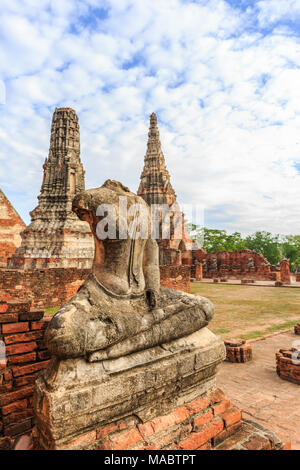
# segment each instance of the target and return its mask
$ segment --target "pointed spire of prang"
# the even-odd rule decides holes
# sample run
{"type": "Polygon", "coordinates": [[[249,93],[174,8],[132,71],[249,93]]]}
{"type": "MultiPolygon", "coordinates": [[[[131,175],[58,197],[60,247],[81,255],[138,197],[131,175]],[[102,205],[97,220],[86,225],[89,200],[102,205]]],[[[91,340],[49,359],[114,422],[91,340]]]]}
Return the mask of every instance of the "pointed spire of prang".
{"type": "Polygon", "coordinates": [[[161,149],[161,145],[157,123],[157,117],[155,113],[152,113],[150,117],[150,125],[148,135],[147,151],[144,160],[144,168],[141,177],[141,182],[137,193],[150,205],[153,204],[168,204],[170,207],[176,200],[176,196],[173,188],[170,182],[170,176],[166,166],[164,155],[161,149]]]}

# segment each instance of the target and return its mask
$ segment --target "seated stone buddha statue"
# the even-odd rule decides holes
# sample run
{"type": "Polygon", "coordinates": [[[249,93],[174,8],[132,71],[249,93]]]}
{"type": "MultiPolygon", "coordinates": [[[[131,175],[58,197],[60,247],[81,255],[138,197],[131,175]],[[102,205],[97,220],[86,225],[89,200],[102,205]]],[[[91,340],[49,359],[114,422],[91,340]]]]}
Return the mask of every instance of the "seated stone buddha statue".
{"type": "MultiPolygon", "coordinates": [[[[89,222],[95,241],[95,254],[92,272],[73,298],[58,311],[49,324],[45,337],[47,346],[53,355],[62,359],[82,357],[91,362],[113,359],[169,342],[188,335],[206,326],[212,318],[214,311],[213,304],[206,298],[189,294],[160,286],[158,246],[155,240],[151,238],[149,229],[146,237],[120,237],[121,221],[119,198],[126,198],[127,207],[137,204],[144,208],[143,213],[147,226],[151,227],[150,208],[142,198],[131,192],[119,182],[108,180],[100,188],[87,190],[77,195],[73,202],[73,209],[80,219],[89,222]],[[97,229],[101,216],[97,215],[98,208],[103,204],[111,204],[116,214],[116,238],[99,239],[97,229]]],[[[125,222],[132,223],[132,217],[125,216],[129,218],[125,222]]]]}

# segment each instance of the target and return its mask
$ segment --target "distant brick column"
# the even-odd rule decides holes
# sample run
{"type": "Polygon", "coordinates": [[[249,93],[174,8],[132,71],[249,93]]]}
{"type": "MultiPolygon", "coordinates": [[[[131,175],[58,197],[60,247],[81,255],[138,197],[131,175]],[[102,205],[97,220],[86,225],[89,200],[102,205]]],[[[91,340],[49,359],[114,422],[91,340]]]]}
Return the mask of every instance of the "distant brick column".
{"type": "Polygon", "coordinates": [[[300,323],[299,323],[295,325],[294,328],[294,332],[296,335],[300,335],[300,323]]]}
{"type": "Polygon", "coordinates": [[[300,350],[299,352],[295,349],[287,350],[281,349],[276,355],[276,370],[279,377],[283,379],[300,385],[300,350]]]}
{"type": "Polygon", "coordinates": [[[44,312],[40,310],[31,310],[31,302],[0,302],[0,449],[6,449],[14,445],[15,438],[31,431],[33,424],[33,410],[32,401],[35,381],[41,369],[45,368],[49,362],[49,355],[43,341],[47,321],[43,321],[44,312]]]}
{"type": "Polygon", "coordinates": [[[229,362],[234,362],[243,363],[252,360],[252,345],[243,340],[239,340],[241,341],[225,341],[226,353],[226,358],[225,360],[229,362]]]}
{"type": "Polygon", "coordinates": [[[284,259],[280,261],[280,280],[284,283],[290,284],[290,274],[289,261],[288,259],[284,259]]]}

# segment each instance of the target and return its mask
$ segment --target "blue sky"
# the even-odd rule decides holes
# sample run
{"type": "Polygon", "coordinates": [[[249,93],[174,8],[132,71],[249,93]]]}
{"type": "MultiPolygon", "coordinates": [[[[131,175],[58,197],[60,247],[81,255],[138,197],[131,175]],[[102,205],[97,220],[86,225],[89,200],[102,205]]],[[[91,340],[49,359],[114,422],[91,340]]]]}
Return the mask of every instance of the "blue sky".
{"type": "Polygon", "coordinates": [[[51,120],[55,107],[71,106],[78,112],[81,129],[81,158],[86,171],[86,188],[99,186],[108,178],[117,179],[137,191],[146,147],[149,116],[154,110],[158,115],[162,146],[175,190],[182,203],[199,205],[205,209],[205,222],[209,227],[252,233],[257,230],[266,230],[276,233],[300,233],[299,201],[300,193],[300,0],[193,0],[1,0],[0,35],[0,186],[28,224],[30,212],[36,205],[42,179],[42,165],[48,152],[51,120]]]}

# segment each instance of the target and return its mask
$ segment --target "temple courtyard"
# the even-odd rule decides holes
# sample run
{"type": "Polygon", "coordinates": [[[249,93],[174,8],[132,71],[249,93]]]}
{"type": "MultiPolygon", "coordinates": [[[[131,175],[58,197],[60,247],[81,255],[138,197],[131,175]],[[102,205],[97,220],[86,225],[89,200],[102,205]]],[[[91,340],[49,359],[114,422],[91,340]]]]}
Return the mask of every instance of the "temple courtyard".
{"type": "Polygon", "coordinates": [[[285,330],[291,328],[299,321],[300,289],[296,288],[282,287],[270,287],[266,285],[253,285],[249,286],[241,285],[239,280],[236,285],[228,284],[215,284],[211,282],[196,282],[191,284],[191,293],[200,295],[209,298],[215,306],[215,314],[213,319],[210,323],[210,329],[216,334],[221,336],[223,340],[230,339],[251,339],[269,335],[275,332],[285,330]]]}
{"type": "Polygon", "coordinates": [[[252,361],[241,364],[224,362],[219,369],[217,377],[217,384],[231,399],[232,404],[236,406],[242,411],[244,419],[254,421],[274,432],[284,441],[291,440],[292,450],[300,450],[300,401],[299,386],[290,382],[283,380],[277,376],[276,371],[275,353],[282,348],[289,349],[294,341],[300,338],[290,331],[271,336],[263,340],[253,341],[253,357],[252,361]]]}

